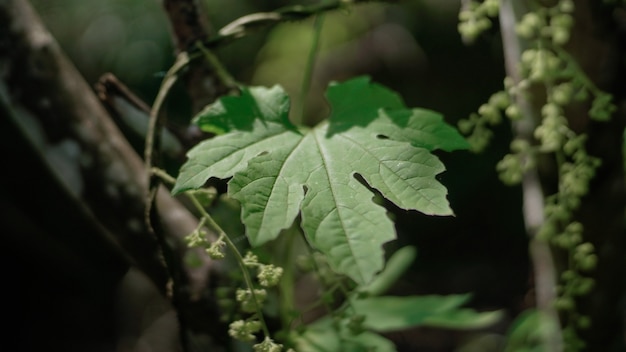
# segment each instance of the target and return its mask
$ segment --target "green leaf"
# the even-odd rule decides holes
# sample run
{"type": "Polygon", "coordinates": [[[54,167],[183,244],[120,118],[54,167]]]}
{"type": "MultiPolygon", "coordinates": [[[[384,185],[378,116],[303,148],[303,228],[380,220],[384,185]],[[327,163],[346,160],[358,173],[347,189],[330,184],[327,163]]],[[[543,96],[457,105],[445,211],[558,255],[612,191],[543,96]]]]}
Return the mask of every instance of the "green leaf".
{"type": "Polygon", "coordinates": [[[300,352],[327,352],[331,351],[358,352],[374,351],[379,352],[391,352],[396,351],[394,343],[386,338],[374,332],[365,331],[357,335],[351,335],[345,327],[338,328],[333,325],[333,320],[328,317],[323,317],[315,322],[306,326],[306,330],[301,334],[293,336],[295,343],[295,349],[300,352]]]}
{"type": "Polygon", "coordinates": [[[358,78],[329,88],[328,96],[333,113],[330,119],[309,130],[300,131],[287,121],[289,105],[286,95],[278,85],[272,88],[242,88],[241,96],[224,98],[207,108],[197,119],[199,126],[205,130],[214,131],[219,130],[228,133],[200,143],[188,153],[189,159],[182,169],[172,193],[202,187],[210,177],[230,178],[228,193],[242,204],[242,220],[246,227],[246,233],[252,245],[257,246],[274,239],[301,214],[303,231],[311,244],[325,254],[334,270],[347,275],[360,284],[368,283],[382,267],[384,256],[382,244],[395,238],[394,227],[384,208],[372,202],[371,186],[402,209],[417,210],[430,215],[452,215],[446,198],[447,190],[434,178],[446,169],[430,151],[435,149],[452,150],[466,147],[461,136],[448,126],[438,114],[425,110],[404,108],[396,94],[379,85],[371,84],[367,78],[358,78]]]}
{"type": "Polygon", "coordinates": [[[386,263],[385,268],[373,278],[371,282],[364,286],[359,288],[359,291],[372,296],[376,296],[381,294],[388,290],[404,273],[409,267],[416,257],[417,252],[414,246],[405,246],[396,251],[389,259],[386,263]]]}
{"type": "Polygon", "coordinates": [[[507,341],[504,352],[525,351],[547,351],[551,350],[551,346],[550,342],[558,332],[559,328],[559,323],[543,312],[535,309],[530,309],[521,313],[512,323],[507,334],[507,341]]]}
{"type": "Polygon", "coordinates": [[[502,318],[502,311],[480,312],[466,308],[459,308],[469,300],[470,295],[455,295],[441,296],[435,295],[400,297],[387,296],[383,297],[373,297],[361,299],[352,299],[351,304],[357,314],[365,315],[364,327],[380,332],[385,332],[404,329],[419,326],[429,326],[456,329],[482,328],[495,323],[502,318]]]}

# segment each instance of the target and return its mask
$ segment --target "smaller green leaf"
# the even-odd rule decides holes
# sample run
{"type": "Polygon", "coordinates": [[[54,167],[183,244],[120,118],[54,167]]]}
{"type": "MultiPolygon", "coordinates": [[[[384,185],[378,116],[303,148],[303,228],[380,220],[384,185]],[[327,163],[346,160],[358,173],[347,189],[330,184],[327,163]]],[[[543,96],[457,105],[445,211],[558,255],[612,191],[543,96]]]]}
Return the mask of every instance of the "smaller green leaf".
{"type": "Polygon", "coordinates": [[[418,108],[412,109],[386,109],[380,113],[380,118],[374,121],[371,126],[372,129],[379,132],[379,135],[396,140],[408,142],[417,147],[424,148],[431,151],[440,149],[449,152],[456,150],[464,150],[469,148],[469,143],[460,134],[457,129],[447,124],[444,120],[442,115],[436,112],[430,110],[418,108]],[[390,126],[402,126],[402,129],[394,128],[390,128],[390,126]]]}
{"type": "Polygon", "coordinates": [[[503,316],[503,312],[500,310],[483,312],[479,312],[473,309],[465,308],[461,308],[433,316],[426,319],[423,325],[433,327],[452,329],[477,329],[487,327],[499,321],[503,316]]]}
{"type": "Polygon", "coordinates": [[[242,131],[250,131],[253,127],[253,122],[257,119],[262,119],[266,121],[279,123],[285,126],[291,126],[288,117],[290,105],[289,99],[280,86],[276,85],[271,88],[257,87],[242,87],[240,96],[226,96],[221,98],[213,104],[208,105],[199,113],[193,118],[193,122],[199,126],[203,131],[220,134],[237,130],[242,131]]]}
{"type": "Polygon", "coordinates": [[[342,83],[332,83],[328,88],[326,94],[328,100],[332,108],[330,118],[329,116],[330,127],[327,132],[329,137],[333,134],[343,132],[354,126],[360,126],[365,127],[378,118],[378,113],[380,109],[399,109],[404,108],[404,104],[400,96],[394,92],[381,85],[370,82],[370,77],[366,76],[361,76],[342,83]]]}
{"type": "Polygon", "coordinates": [[[525,350],[532,351],[543,351],[550,350],[550,341],[559,328],[559,323],[555,321],[541,311],[534,309],[529,309],[520,314],[511,325],[507,335],[507,341],[504,352],[512,352],[525,350]]]}
{"type": "Polygon", "coordinates": [[[481,328],[492,324],[498,321],[502,315],[500,311],[482,313],[469,309],[460,307],[469,300],[470,294],[454,295],[443,296],[435,295],[399,297],[386,296],[352,300],[351,305],[357,313],[365,316],[364,326],[375,331],[384,332],[405,329],[418,326],[433,326],[459,329],[464,328],[481,328]]]}
{"type": "Polygon", "coordinates": [[[307,326],[305,332],[294,337],[295,343],[295,349],[299,352],[328,352],[332,351],[353,352],[363,352],[367,351],[386,352],[391,352],[396,351],[394,343],[386,338],[374,332],[365,331],[357,335],[352,335],[344,329],[337,329],[332,320],[328,317],[324,317],[307,326]]]}
{"type": "Polygon", "coordinates": [[[368,294],[372,296],[376,296],[382,294],[392,286],[404,273],[415,259],[417,254],[415,247],[411,246],[405,246],[395,252],[386,263],[384,268],[380,273],[375,276],[371,282],[360,289],[360,291],[368,294]]]}

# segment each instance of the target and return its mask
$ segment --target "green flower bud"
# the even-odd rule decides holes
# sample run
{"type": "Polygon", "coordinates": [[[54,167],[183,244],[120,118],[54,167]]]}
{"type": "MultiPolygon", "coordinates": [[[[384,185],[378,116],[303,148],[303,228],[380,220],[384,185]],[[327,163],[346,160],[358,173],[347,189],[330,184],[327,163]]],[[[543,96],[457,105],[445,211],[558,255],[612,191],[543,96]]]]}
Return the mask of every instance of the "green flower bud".
{"type": "Polygon", "coordinates": [[[481,114],[488,123],[492,125],[498,124],[501,120],[501,115],[497,108],[489,104],[483,104],[479,107],[478,111],[480,115],[481,114]]]}
{"type": "Polygon", "coordinates": [[[571,13],[574,11],[575,7],[573,0],[560,0],[558,6],[558,8],[561,12],[566,13],[571,13]]]}
{"type": "Polygon", "coordinates": [[[575,279],[578,275],[575,271],[571,270],[566,270],[561,273],[561,279],[564,281],[570,281],[575,279]]]}
{"type": "Polygon", "coordinates": [[[561,27],[555,27],[557,28],[552,28],[551,35],[552,40],[554,44],[559,45],[563,45],[567,43],[569,41],[570,37],[570,33],[569,29],[565,29],[561,27]]]}
{"type": "Polygon", "coordinates": [[[254,352],[281,352],[283,348],[283,346],[284,345],[275,343],[271,338],[267,337],[265,337],[264,341],[258,344],[253,345],[253,348],[254,352]]]}
{"type": "Polygon", "coordinates": [[[247,322],[243,320],[239,320],[232,322],[229,326],[229,335],[235,339],[248,342],[252,342],[256,339],[253,334],[259,331],[261,327],[260,321],[253,321],[247,322]]]}
{"type": "Polygon", "coordinates": [[[223,240],[219,239],[218,240],[214,242],[206,249],[206,253],[208,254],[211,259],[218,260],[222,259],[226,256],[225,255],[223,251],[223,246],[224,248],[226,244],[223,240]]]}
{"type": "Polygon", "coordinates": [[[508,106],[510,105],[510,101],[509,97],[507,93],[503,91],[500,91],[493,94],[492,95],[489,99],[489,104],[494,107],[498,109],[504,109],[508,106]]]}
{"type": "Polygon", "coordinates": [[[259,264],[258,261],[258,257],[251,252],[249,250],[244,257],[243,260],[244,265],[248,267],[255,267],[259,264]]]}
{"type": "Polygon", "coordinates": [[[506,154],[503,158],[496,166],[497,171],[499,171],[499,176],[502,182],[508,185],[513,185],[518,184],[522,181],[523,175],[523,167],[520,160],[519,156],[512,154],[506,154]]]}
{"type": "Polygon", "coordinates": [[[530,148],[530,144],[527,140],[516,138],[511,142],[510,147],[511,151],[518,153],[527,152],[530,148]]]}
{"type": "MultiPolygon", "coordinates": [[[[591,243],[588,242],[581,244],[576,247],[576,252],[581,254],[584,255],[590,254],[594,252],[594,245],[591,243]]],[[[581,232],[583,231],[579,231],[577,232],[581,232]]]]}
{"type": "Polygon", "coordinates": [[[556,27],[561,29],[568,30],[571,28],[574,22],[572,15],[565,13],[563,14],[558,14],[554,16],[552,16],[550,20],[550,24],[552,27],[556,27]]]}
{"type": "MultiPolygon", "coordinates": [[[[584,229],[582,224],[580,222],[576,221],[575,221],[568,224],[565,229],[566,232],[574,234],[575,233],[580,234],[582,233],[584,229]]],[[[592,244],[588,244],[591,246],[591,251],[593,251],[593,246],[592,244]]]]}
{"type": "Polygon", "coordinates": [[[248,313],[252,313],[257,311],[257,305],[261,306],[265,300],[267,296],[267,291],[264,289],[254,289],[254,296],[256,297],[257,303],[256,305],[253,299],[252,292],[248,289],[238,289],[236,292],[236,301],[240,302],[242,311],[248,313]]]}
{"type": "Polygon", "coordinates": [[[257,277],[261,286],[268,287],[272,287],[278,284],[283,273],[283,268],[275,266],[271,264],[269,265],[262,265],[257,276],[257,277]]]}
{"type": "Polygon", "coordinates": [[[593,119],[599,121],[608,121],[613,113],[616,109],[615,105],[612,104],[612,95],[605,93],[601,93],[593,100],[592,107],[589,112],[589,116],[593,119]]]}
{"type": "Polygon", "coordinates": [[[569,104],[573,98],[573,87],[571,83],[563,83],[553,88],[551,94],[552,100],[557,104],[563,106],[569,104]]]}
{"type": "Polygon", "coordinates": [[[571,311],[575,309],[576,305],[573,299],[569,297],[560,297],[555,300],[555,307],[557,310],[564,311],[571,311]]]}
{"type": "Polygon", "coordinates": [[[474,123],[471,121],[467,119],[463,119],[459,121],[457,125],[460,132],[467,135],[468,134],[469,134],[474,127],[474,123]]]}
{"type": "Polygon", "coordinates": [[[521,111],[518,105],[517,104],[513,104],[509,106],[508,106],[505,111],[506,116],[513,120],[513,121],[521,119],[522,116],[521,111]]]}
{"type": "Polygon", "coordinates": [[[589,278],[580,278],[576,283],[573,293],[578,296],[582,296],[588,294],[592,290],[595,285],[595,281],[593,279],[589,278]]]}
{"type": "Polygon", "coordinates": [[[203,247],[207,245],[208,245],[208,241],[206,238],[206,232],[196,229],[190,234],[185,237],[185,240],[188,246],[188,247],[192,248],[197,247],[203,247]]]}
{"type": "Polygon", "coordinates": [[[553,237],[557,234],[557,230],[555,225],[554,223],[550,221],[546,221],[539,229],[536,236],[541,240],[546,241],[553,237]]]}
{"type": "Polygon", "coordinates": [[[588,271],[594,270],[597,266],[598,259],[597,255],[593,254],[589,254],[591,255],[587,255],[579,260],[578,259],[578,264],[581,270],[588,271]]]}
{"type": "Polygon", "coordinates": [[[498,0],[485,0],[482,4],[482,6],[487,16],[491,17],[495,17],[498,15],[500,6],[500,1],[498,0]]]}
{"type": "Polygon", "coordinates": [[[514,86],[515,86],[515,81],[512,77],[508,76],[506,76],[503,81],[503,84],[506,89],[508,89],[514,86]]]}
{"type": "Polygon", "coordinates": [[[530,39],[535,36],[539,28],[543,27],[543,20],[537,13],[533,12],[529,12],[523,16],[521,20],[516,27],[516,33],[521,37],[526,39],[530,39]]]}

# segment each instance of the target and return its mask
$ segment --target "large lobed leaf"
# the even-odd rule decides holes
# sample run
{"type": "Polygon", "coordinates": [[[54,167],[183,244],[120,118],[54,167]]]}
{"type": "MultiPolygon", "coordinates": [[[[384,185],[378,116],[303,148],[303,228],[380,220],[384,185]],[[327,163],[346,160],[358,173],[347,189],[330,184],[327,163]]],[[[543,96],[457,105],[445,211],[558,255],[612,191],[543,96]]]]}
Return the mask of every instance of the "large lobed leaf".
{"type": "Polygon", "coordinates": [[[225,133],[201,143],[191,150],[177,180],[173,193],[202,187],[209,178],[229,179],[228,193],[242,203],[242,218],[250,244],[257,246],[276,238],[282,229],[287,229],[301,212],[303,231],[311,244],[326,255],[333,268],[362,284],[369,282],[383,266],[383,244],[395,238],[394,227],[384,208],[374,203],[368,186],[377,190],[386,198],[402,209],[415,210],[431,215],[451,215],[445,188],[434,177],[445,170],[444,165],[430,151],[440,149],[449,151],[468,147],[465,140],[436,113],[421,109],[407,109],[396,94],[362,77],[329,87],[327,95],[332,111],[331,118],[312,129],[300,131],[288,121],[289,101],[282,88],[243,88],[241,96],[224,98],[206,108],[197,119],[198,125],[205,130],[225,133]],[[368,184],[362,184],[357,175],[368,184]]]}

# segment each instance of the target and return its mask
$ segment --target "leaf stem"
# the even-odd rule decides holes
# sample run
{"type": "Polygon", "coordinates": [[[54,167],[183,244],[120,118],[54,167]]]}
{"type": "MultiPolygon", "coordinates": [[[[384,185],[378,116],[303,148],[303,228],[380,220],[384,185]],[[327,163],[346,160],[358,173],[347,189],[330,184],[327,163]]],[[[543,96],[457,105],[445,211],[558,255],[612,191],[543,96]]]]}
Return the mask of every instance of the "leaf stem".
{"type": "Polygon", "coordinates": [[[306,106],[306,102],[311,86],[312,76],[319,47],[322,26],[323,24],[324,14],[321,13],[315,16],[314,23],[313,36],[309,53],[306,64],[299,97],[300,110],[299,114],[295,117],[296,121],[293,122],[297,125],[301,125],[305,121],[306,106]]]}
{"type": "Polygon", "coordinates": [[[174,185],[176,181],[175,178],[170,175],[164,170],[156,167],[152,167],[150,172],[154,175],[158,176],[162,180],[167,183],[173,185],[174,185]]]}
{"type": "Polygon", "coordinates": [[[250,291],[256,310],[256,314],[261,324],[264,336],[265,337],[270,337],[269,330],[265,321],[261,306],[258,301],[254,290],[254,286],[248,269],[245,265],[241,254],[230,238],[225,232],[214,220],[208,213],[194,195],[187,192],[185,193],[205,220],[208,226],[217,232],[219,237],[224,239],[229,248],[234,255],[243,275],[246,285],[250,291]]]}
{"type": "Polygon", "coordinates": [[[199,40],[196,45],[203,55],[206,61],[214,68],[217,75],[223,84],[227,87],[232,90],[236,90],[238,86],[237,82],[224,66],[213,52],[205,46],[199,40]]]}

